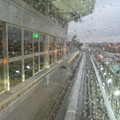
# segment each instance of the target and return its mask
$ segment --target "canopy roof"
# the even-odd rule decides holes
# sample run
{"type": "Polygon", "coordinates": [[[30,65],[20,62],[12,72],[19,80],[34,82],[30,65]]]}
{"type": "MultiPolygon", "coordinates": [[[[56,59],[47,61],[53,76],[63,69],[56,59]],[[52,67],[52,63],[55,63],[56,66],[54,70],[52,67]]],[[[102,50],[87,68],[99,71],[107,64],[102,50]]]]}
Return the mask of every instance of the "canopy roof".
{"type": "Polygon", "coordinates": [[[77,21],[84,16],[88,15],[92,13],[94,9],[95,3],[96,0],[51,0],[53,5],[58,9],[50,14],[58,15],[62,16],[65,20],[69,22],[70,21],[77,21]]]}

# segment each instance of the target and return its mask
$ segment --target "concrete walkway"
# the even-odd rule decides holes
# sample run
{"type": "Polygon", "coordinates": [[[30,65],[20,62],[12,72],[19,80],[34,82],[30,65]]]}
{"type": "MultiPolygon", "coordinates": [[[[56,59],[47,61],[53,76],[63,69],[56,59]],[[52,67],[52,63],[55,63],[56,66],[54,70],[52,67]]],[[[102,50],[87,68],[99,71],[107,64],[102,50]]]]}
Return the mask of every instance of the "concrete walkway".
{"type": "Polygon", "coordinates": [[[48,85],[46,84],[45,86],[45,82],[42,82],[37,90],[25,101],[5,119],[6,120],[47,120],[48,115],[51,110],[52,106],[55,102],[57,98],[58,97],[63,85],[64,85],[65,82],[68,75],[69,75],[69,71],[67,67],[67,69],[60,68],[51,76],[50,77],[50,81],[48,85]]]}

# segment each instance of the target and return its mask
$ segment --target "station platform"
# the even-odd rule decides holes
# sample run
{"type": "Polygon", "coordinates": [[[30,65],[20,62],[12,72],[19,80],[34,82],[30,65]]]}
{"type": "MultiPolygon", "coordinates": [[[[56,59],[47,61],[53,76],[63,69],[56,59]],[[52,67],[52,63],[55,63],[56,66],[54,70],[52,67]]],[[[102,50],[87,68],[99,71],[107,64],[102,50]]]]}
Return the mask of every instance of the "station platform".
{"type": "Polygon", "coordinates": [[[59,68],[58,70],[54,72],[54,74],[49,78],[49,82],[48,84],[46,80],[45,80],[41,83],[36,91],[26,100],[15,110],[4,120],[47,120],[47,118],[51,109],[58,97],[62,87],[62,85],[63,87],[66,81],[67,76],[68,78],[69,73],[68,69],[59,68]],[[44,82],[46,81],[46,83],[44,82]]]}
{"type": "MultiPolygon", "coordinates": [[[[71,74],[71,70],[74,65],[74,64],[77,59],[75,59],[76,57],[80,52],[77,51],[69,55],[68,56],[64,61],[59,61],[61,62],[57,63],[59,66],[52,70],[50,73],[43,77],[42,81],[41,78],[38,80],[36,81],[40,81],[30,89],[28,90],[29,92],[22,95],[20,97],[18,96],[17,100],[13,100],[10,105],[0,112],[0,120],[47,120],[49,115],[61,92],[67,80],[71,74]],[[73,63],[70,61],[74,61],[73,63]]],[[[2,94],[1,96],[1,100],[2,102],[6,101],[4,98],[7,94],[9,99],[10,97],[8,96],[12,95],[16,94],[17,90],[18,90],[19,90],[20,86],[19,85],[15,87],[17,88],[16,92],[14,87],[14,89],[4,93],[2,99],[2,94]]],[[[43,73],[47,72],[45,69],[42,73],[41,71],[41,77],[43,73]]],[[[31,81],[26,81],[29,82],[31,81]]],[[[23,84],[25,83],[20,83],[23,84]]],[[[22,91],[22,86],[21,89],[22,91]]],[[[53,66],[55,66],[54,64],[53,66]]],[[[50,67],[49,69],[51,69],[50,67]]],[[[11,99],[12,101],[12,98],[11,99]]]]}

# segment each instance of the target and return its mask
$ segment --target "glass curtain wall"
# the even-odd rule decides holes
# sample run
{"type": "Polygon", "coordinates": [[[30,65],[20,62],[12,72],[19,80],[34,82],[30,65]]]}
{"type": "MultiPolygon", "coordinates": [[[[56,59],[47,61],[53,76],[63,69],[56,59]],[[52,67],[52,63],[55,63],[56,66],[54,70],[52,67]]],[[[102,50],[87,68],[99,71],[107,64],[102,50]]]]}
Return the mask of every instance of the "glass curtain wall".
{"type": "Polygon", "coordinates": [[[5,88],[5,84],[11,88],[15,86],[21,82],[26,80],[45,68],[46,68],[45,64],[47,60],[48,61],[49,65],[53,64],[55,61],[56,56],[58,57],[57,61],[58,61],[63,58],[61,57],[60,56],[61,52],[63,48],[60,39],[61,39],[60,37],[58,41],[56,41],[56,36],[50,35],[49,36],[48,45],[48,49],[46,47],[46,43],[47,34],[42,33],[33,31],[34,30],[27,29],[20,27],[8,24],[6,24],[6,29],[8,33],[7,35],[6,33],[6,42],[3,43],[3,26],[1,22],[0,24],[0,92],[2,92],[5,88]],[[49,59],[46,59],[47,54],[48,54],[49,59]],[[4,46],[6,43],[7,41],[8,45],[6,46],[4,46]],[[48,50],[48,52],[49,53],[46,53],[46,50],[48,50]],[[3,77],[7,76],[6,77],[6,78],[3,77]],[[4,56],[5,54],[5,58],[4,56]],[[6,79],[7,77],[7,81],[6,79]]]}

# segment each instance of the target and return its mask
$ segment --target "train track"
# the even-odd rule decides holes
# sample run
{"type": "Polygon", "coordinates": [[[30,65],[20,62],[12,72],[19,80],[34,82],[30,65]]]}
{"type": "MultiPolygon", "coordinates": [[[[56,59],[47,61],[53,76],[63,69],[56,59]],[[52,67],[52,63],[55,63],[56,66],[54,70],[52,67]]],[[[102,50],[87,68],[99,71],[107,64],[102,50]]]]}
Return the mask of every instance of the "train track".
{"type": "Polygon", "coordinates": [[[72,102],[70,102],[70,99],[74,100],[74,98],[71,98],[73,93],[73,91],[76,91],[75,85],[77,80],[72,81],[68,81],[72,84],[69,83],[68,87],[60,97],[60,98],[55,105],[52,112],[50,117],[49,120],[81,120],[110,120],[108,113],[108,112],[106,109],[105,102],[102,95],[99,84],[97,78],[98,80],[93,64],[94,60],[93,62],[91,58],[92,57],[88,51],[85,51],[85,58],[83,61],[81,57],[81,59],[79,64],[83,64],[83,69],[81,65],[80,68],[81,69],[83,70],[77,70],[75,76],[72,76],[72,79],[75,78],[77,79],[77,76],[79,76],[80,82],[80,86],[79,90],[78,99],[76,96],[77,102],[77,109],[73,109],[68,106],[76,106],[76,103],[72,102]],[[65,117],[67,116],[67,113],[69,117],[65,117]],[[82,63],[80,62],[85,61],[82,63]],[[81,78],[80,75],[80,74],[81,74],[81,78]],[[82,73],[78,73],[80,72],[82,73]],[[68,113],[69,111],[69,115],[68,113]],[[65,93],[66,92],[66,95],[65,93]],[[71,116],[73,117],[70,117],[71,116]]]}

